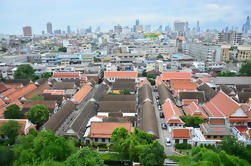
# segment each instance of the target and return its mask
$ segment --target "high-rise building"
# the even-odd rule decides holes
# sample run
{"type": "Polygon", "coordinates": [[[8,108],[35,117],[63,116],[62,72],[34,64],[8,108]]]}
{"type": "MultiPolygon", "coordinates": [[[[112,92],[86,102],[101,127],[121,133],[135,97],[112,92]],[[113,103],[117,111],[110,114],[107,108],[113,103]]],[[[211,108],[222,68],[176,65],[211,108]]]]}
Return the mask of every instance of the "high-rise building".
{"type": "Polygon", "coordinates": [[[117,26],[114,26],[114,33],[117,34],[121,34],[122,33],[122,29],[121,25],[118,24],[117,26]]]}
{"type": "Polygon", "coordinates": [[[248,15],[247,18],[247,19],[245,24],[243,24],[242,31],[244,34],[247,34],[248,32],[251,28],[250,23],[250,19],[248,15]]]}
{"type": "Polygon", "coordinates": [[[197,25],[196,30],[198,32],[200,32],[200,28],[199,21],[197,21],[197,25]]]}
{"type": "Polygon", "coordinates": [[[235,31],[231,31],[233,32],[222,32],[218,33],[218,42],[226,42],[231,45],[234,45],[239,44],[239,45],[243,44],[242,37],[242,33],[239,33],[235,31]]]}
{"type": "Polygon", "coordinates": [[[67,28],[67,34],[70,34],[71,32],[70,25],[68,25],[67,28]]]}
{"type": "Polygon", "coordinates": [[[174,31],[178,32],[178,35],[184,35],[184,34],[188,29],[188,22],[184,22],[176,21],[174,23],[174,31]]]}
{"type": "Polygon", "coordinates": [[[53,34],[52,31],[52,24],[53,23],[49,22],[46,24],[47,28],[47,33],[49,34],[53,34]]]}
{"type": "Polygon", "coordinates": [[[136,19],[136,24],[134,25],[138,26],[139,24],[139,19],[136,19]]]}
{"type": "Polygon", "coordinates": [[[59,28],[58,30],[54,30],[54,34],[56,35],[60,35],[61,34],[61,30],[59,28]]]}
{"type": "Polygon", "coordinates": [[[23,36],[32,36],[32,30],[31,26],[27,26],[23,27],[23,36]]]}

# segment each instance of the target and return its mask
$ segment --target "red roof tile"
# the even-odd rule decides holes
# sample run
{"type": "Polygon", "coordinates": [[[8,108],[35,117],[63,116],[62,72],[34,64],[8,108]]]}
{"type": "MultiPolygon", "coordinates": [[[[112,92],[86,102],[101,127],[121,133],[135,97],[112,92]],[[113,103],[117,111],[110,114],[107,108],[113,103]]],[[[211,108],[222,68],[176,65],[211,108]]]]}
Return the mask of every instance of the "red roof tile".
{"type": "Polygon", "coordinates": [[[0,83],[0,93],[8,89],[7,88],[3,83],[0,83]]]}
{"type": "Polygon", "coordinates": [[[88,94],[92,89],[92,87],[89,83],[85,83],[87,84],[83,85],[81,89],[73,96],[72,101],[76,104],[80,104],[81,102],[88,94]]]}
{"type": "Polygon", "coordinates": [[[15,92],[17,90],[13,88],[12,88],[10,89],[9,89],[6,91],[2,93],[1,92],[1,96],[3,96],[4,97],[9,95],[15,92]]]}
{"type": "Polygon", "coordinates": [[[34,95],[38,94],[36,95],[38,95],[42,93],[43,93],[44,90],[49,88],[49,86],[48,82],[46,82],[44,83],[36,88],[36,89],[33,90],[29,93],[24,96],[27,100],[28,99],[34,95]]]}
{"type": "Polygon", "coordinates": [[[9,100],[14,101],[12,100],[18,99],[24,96],[32,91],[38,87],[33,83],[30,84],[22,88],[11,94],[7,96],[9,100]]]}
{"type": "Polygon", "coordinates": [[[198,99],[182,99],[182,105],[186,105],[184,106],[189,105],[194,102],[196,104],[198,104],[198,99]]]}
{"type": "Polygon", "coordinates": [[[162,79],[164,80],[179,79],[192,79],[191,77],[191,73],[183,72],[162,72],[162,79]]]}
{"type": "MultiPolygon", "coordinates": [[[[35,128],[35,125],[31,123],[31,122],[26,119],[12,119],[18,122],[21,126],[20,131],[19,129],[19,134],[25,133],[23,134],[27,135],[29,133],[29,129],[32,128],[36,129],[35,128]]],[[[7,122],[11,119],[0,119],[0,125],[2,125],[2,124],[7,122]]]]}
{"type": "Polygon", "coordinates": [[[155,81],[155,85],[158,86],[160,85],[158,84],[160,84],[162,80],[162,76],[157,76],[155,81]]]}
{"type": "Polygon", "coordinates": [[[197,84],[188,79],[173,79],[171,80],[170,81],[170,88],[175,91],[177,92],[178,91],[197,91],[196,88],[197,88],[197,84]]]}
{"type": "Polygon", "coordinates": [[[64,95],[64,90],[57,90],[51,89],[53,90],[44,90],[43,93],[48,93],[52,95],[64,95]]]}
{"type": "Polygon", "coordinates": [[[172,138],[175,139],[190,139],[191,138],[189,129],[179,128],[181,129],[177,128],[175,129],[173,129],[172,132],[172,138]]]}
{"type": "Polygon", "coordinates": [[[138,76],[138,72],[136,71],[105,71],[104,78],[137,78],[138,76]]]}
{"type": "Polygon", "coordinates": [[[78,72],[54,72],[53,75],[54,78],[80,78],[80,73],[78,72]]]}
{"type": "Polygon", "coordinates": [[[180,116],[183,114],[181,114],[179,109],[170,99],[166,99],[168,100],[162,105],[163,111],[165,118],[166,122],[169,123],[179,123],[183,124],[184,123],[180,118],[180,116]]]}
{"type": "Polygon", "coordinates": [[[133,128],[129,122],[127,123],[108,122],[93,122],[92,121],[91,126],[89,137],[92,138],[111,138],[112,132],[117,128],[119,128],[123,126],[124,127],[129,131],[127,132],[133,132],[133,128]]]}
{"type": "Polygon", "coordinates": [[[183,109],[187,116],[188,115],[195,116],[199,116],[203,118],[203,119],[207,119],[208,118],[207,114],[203,111],[201,107],[200,107],[194,102],[193,101],[190,105],[186,106],[183,107],[183,109]]]}

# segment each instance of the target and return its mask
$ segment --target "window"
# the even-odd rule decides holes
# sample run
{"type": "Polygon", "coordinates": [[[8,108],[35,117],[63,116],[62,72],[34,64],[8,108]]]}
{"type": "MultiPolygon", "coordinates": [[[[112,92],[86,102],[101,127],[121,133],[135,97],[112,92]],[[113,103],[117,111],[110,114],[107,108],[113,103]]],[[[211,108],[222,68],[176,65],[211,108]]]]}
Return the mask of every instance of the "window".
{"type": "Polygon", "coordinates": [[[187,139],[183,139],[183,143],[187,143],[187,139]]]}
{"type": "Polygon", "coordinates": [[[95,138],[95,142],[98,142],[98,138],[95,138]]]}
{"type": "Polygon", "coordinates": [[[179,143],[179,139],[175,139],[175,143],[179,143]]]}
{"type": "Polygon", "coordinates": [[[217,138],[217,136],[214,136],[214,138],[217,138]]]}
{"type": "Polygon", "coordinates": [[[105,138],[102,138],[102,142],[105,142],[105,138]]]}

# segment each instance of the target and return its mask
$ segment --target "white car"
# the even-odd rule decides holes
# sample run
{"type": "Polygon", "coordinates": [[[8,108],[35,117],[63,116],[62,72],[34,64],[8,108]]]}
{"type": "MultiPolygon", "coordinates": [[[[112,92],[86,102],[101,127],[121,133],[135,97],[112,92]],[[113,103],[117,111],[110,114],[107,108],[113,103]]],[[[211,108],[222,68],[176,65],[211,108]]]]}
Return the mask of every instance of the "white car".
{"type": "Polygon", "coordinates": [[[165,143],[166,146],[171,146],[171,143],[170,138],[166,138],[165,143]]]}

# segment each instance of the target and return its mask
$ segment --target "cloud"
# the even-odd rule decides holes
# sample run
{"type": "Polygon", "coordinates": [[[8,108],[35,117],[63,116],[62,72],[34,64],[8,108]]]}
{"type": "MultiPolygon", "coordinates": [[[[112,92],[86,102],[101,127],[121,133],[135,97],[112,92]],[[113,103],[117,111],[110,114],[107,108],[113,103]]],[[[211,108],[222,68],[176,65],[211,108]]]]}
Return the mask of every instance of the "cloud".
{"type": "Polygon", "coordinates": [[[226,6],[222,5],[216,4],[206,4],[206,6],[205,4],[206,8],[219,11],[221,10],[222,11],[230,10],[234,7],[230,6],[224,5],[226,6]]]}

